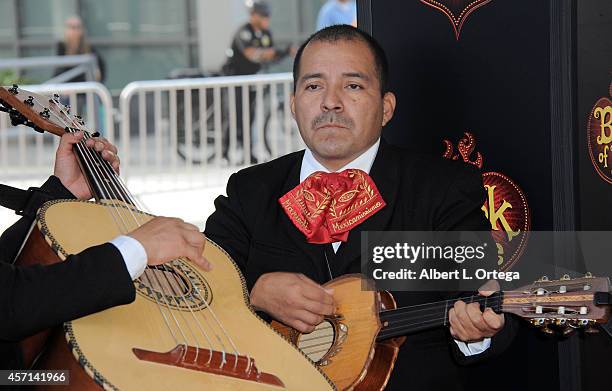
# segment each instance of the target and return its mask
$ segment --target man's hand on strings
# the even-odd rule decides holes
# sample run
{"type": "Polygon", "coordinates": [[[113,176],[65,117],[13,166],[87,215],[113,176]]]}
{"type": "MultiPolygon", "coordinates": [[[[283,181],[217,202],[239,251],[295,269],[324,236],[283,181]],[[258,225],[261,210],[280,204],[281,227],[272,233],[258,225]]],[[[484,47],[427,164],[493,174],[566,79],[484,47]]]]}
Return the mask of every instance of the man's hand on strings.
{"type": "MultiPolygon", "coordinates": [[[[58,177],[64,186],[79,199],[91,199],[92,195],[85,178],[79,166],[77,158],[73,150],[76,146],[84,137],[83,132],[77,132],[75,133],[67,133],[62,136],[56,154],[54,175],[58,177]]],[[[120,160],[117,155],[117,148],[102,137],[96,137],[86,140],[85,144],[90,148],[100,153],[104,160],[108,161],[115,171],[119,173],[120,160]]]]}
{"type": "Polygon", "coordinates": [[[283,323],[303,333],[308,333],[314,330],[315,326],[322,322],[324,315],[333,315],[335,308],[333,297],[333,290],[323,287],[302,274],[282,272],[273,272],[261,275],[251,290],[250,299],[251,303],[256,309],[264,311],[283,323]]]}
{"type": "Polygon", "coordinates": [[[212,270],[211,264],[204,258],[203,253],[206,240],[204,234],[200,232],[197,226],[185,222],[179,218],[161,217],[156,217],[129,233],[128,235],[140,242],[144,248],[147,255],[147,261],[148,265],[158,265],[180,257],[186,257],[198,265],[205,270],[212,270]]]}
{"type": "MultiPolygon", "coordinates": [[[[480,310],[480,303],[471,303],[467,304],[459,299],[449,311],[450,332],[454,339],[466,342],[475,342],[480,341],[484,338],[492,337],[503,328],[505,321],[504,315],[495,313],[491,308],[486,308],[484,312],[480,310]]],[[[482,296],[489,296],[499,289],[499,282],[491,280],[480,288],[479,293],[482,296]]]]}

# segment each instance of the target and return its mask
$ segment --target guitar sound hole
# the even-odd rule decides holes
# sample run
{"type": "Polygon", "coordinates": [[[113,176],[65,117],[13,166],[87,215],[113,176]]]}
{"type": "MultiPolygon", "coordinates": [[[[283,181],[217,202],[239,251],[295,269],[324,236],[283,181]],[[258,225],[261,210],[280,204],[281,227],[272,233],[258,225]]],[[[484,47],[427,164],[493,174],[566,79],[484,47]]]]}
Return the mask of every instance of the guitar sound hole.
{"type": "Polygon", "coordinates": [[[152,290],[164,295],[173,296],[187,296],[191,291],[191,284],[181,273],[177,273],[174,267],[166,265],[167,266],[154,266],[146,269],[141,278],[152,290]]]}
{"type": "Polygon", "coordinates": [[[187,311],[191,311],[209,307],[213,299],[213,294],[211,288],[202,274],[199,273],[196,268],[192,267],[189,263],[179,259],[170,262],[160,266],[147,267],[142,275],[134,281],[137,292],[144,298],[162,306],[187,311]]]}
{"type": "Polygon", "coordinates": [[[316,327],[314,331],[308,334],[301,334],[297,342],[299,349],[307,355],[313,362],[318,362],[329,352],[335,341],[335,329],[330,321],[325,320],[316,327]]]}

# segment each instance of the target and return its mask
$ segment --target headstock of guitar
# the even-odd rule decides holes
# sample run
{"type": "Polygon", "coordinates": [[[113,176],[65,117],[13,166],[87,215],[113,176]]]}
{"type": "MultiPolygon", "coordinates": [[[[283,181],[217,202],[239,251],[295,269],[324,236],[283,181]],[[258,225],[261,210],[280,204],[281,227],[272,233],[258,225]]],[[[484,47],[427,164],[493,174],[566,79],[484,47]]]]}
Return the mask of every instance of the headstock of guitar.
{"type": "Polygon", "coordinates": [[[81,117],[70,113],[70,107],[62,104],[57,94],[50,97],[20,89],[16,84],[11,87],[0,87],[0,111],[4,111],[8,113],[14,126],[22,124],[31,127],[40,133],[47,131],[56,135],[60,136],[66,133],[67,129],[74,130],[85,130],[84,126],[85,124],[81,117]]]}
{"type": "Polygon", "coordinates": [[[543,277],[534,283],[520,288],[516,290],[504,292],[502,308],[503,312],[512,313],[530,321],[534,326],[542,328],[543,332],[552,333],[558,331],[565,335],[582,328],[587,332],[598,332],[594,325],[607,322],[610,316],[612,300],[610,292],[610,280],[605,277],[594,277],[588,274],[583,278],[572,278],[566,275],[558,280],[553,280],[543,277]]]}

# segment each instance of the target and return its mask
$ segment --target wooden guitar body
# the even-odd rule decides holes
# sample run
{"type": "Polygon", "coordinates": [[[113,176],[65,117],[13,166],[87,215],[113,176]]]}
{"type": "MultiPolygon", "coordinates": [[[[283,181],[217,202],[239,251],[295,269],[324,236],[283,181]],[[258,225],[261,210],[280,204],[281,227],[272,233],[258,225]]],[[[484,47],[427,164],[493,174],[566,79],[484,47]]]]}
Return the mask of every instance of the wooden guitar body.
{"type": "MultiPolygon", "coordinates": [[[[335,387],[306,356],[280,336],[255,314],[249,305],[245,282],[236,265],[222,249],[209,240],[203,254],[214,266],[210,272],[205,272],[187,260],[175,260],[165,269],[150,269],[135,283],[137,294],[134,303],[117,307],[64,324],[63,331],[54,334],[52,344],[37,362],[36,369],[71,369],[71,385],[60,389],[91,390],[98,389],[136,390],[329,390],[335,387]],[[181,281],[180,289],[168,294],[168,285],[163,281],[181,281]],[[148,273],[150,282],[143,278],[148,273]]],[[[108,205],[79,201],[51,201],[43,206],[38,214],[37,225],[42,235],[61,259],[95,245],[101,244],[135,228],[153,217],[119,201],[107,201],[115,206],[110,214],[108,205]]]]}
{"type": "Polygon", "coordinates": [[[334,289],[334,297],[337,307],[337,316],[325,319],[312,333],[303,334],[278,322],[273,322],[272,326],[284,335],[318,365],[340,390],[352,390],[375,391],[384,389],[392,371],[400,347],[406,337],[393,338],[378,343],[376,339],[382,326],[379,319],[379,312],[384,309],[394,309],[396,305],[390,293],[373,291],[363,286],[366,282],[361,275],[347,275],[334,279],[323,286],[334,289]]]}

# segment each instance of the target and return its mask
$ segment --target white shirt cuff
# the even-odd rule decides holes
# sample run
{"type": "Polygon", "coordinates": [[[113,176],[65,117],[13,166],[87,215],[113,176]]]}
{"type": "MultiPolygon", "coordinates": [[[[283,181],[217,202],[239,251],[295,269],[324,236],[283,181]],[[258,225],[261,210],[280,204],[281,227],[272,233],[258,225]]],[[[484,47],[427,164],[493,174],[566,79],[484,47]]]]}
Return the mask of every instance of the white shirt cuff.
{"type": "Polygon", "coordinates": [[[129,236],[125,236],[121,235],[109,242],[114,245],[120,252],[126,265],[128,272],[133,280],[139,277],[144,271],[147,265],[147,255],[145,249],[139,241],[129,236]]]}
{"type": "Polygon", "coordinates": [[[458,347],[461,352],[466,356],[470,356],[474,355],[479,354],[485,351],[490,347],[491,343],[491,338],[485,338],[481,341],[469,343],[458,340],[454,340],[458,347]]]}

